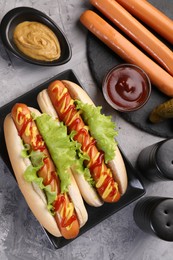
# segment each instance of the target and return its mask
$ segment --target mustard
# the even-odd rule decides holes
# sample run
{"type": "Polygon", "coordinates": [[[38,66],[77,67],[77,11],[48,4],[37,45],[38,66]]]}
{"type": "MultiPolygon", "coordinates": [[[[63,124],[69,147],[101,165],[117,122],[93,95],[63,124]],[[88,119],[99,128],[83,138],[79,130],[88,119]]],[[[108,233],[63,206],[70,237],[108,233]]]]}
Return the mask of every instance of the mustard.
{"type": "Polygon", "coordinates": [[[106,199],[111,192],[112,190],[112,186],[110,181],[106,188],[103,194],[102,193],[102,198],[105,199],[106,199]]]}
{"type": "Polygon", "coordinates": [[[37,22],[36,22],[24,21],[26,22],[19,23],[16,27],[14,31],[13,38],[14,42],[20,51],[26,55],[36,60],[49,61],[57,60],[60,57],[61,53],[60,45],[58,40],[54,32],[45,25],[41,23],[37,22]]]}

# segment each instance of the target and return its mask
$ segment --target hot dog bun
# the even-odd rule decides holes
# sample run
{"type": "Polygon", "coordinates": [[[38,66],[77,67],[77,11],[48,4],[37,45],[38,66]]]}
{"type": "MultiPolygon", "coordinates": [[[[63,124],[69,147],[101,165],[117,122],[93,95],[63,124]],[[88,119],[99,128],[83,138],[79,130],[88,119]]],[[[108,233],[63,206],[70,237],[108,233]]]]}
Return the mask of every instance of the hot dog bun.
{"type": "MultiPolygon", "coordinates": [[[[119,191],[122,196],[125,192],[127,188],[127,183],[128,183],[126,170],[124,162],[121,154],[118,148],[119,147],[116,147],[115,156],[114,160],[112,160],[108,163],[108,167],[112,170],[112,173],[114,178],[118,184],[119,191]]],[[[101,205],[101,201],[95,189],[88,184],[85,180],[83,175],[79,175],[73,168],[73,173],[82,195],[85,201],[89,204],[93,206],[97,206],[101,205]]],[[[79,100],[85,103],[92,105],[94,105],[93,101],[90,98],[84,90],[79,86],[73,82],[65,80],[60,81],[63,83],[68,90],[73,100],[79,100]]],[[[48,90],[42,90],[44,91],[40,92],[37,99],[40,107],[43,113],[44,112],[52,115],[57,118],[57,113],[53,106],[52,102],[48,94],[48,90]]]]}
{"type": "MultiPolygon", "coordinates": [[[[47,206],[47,200],[44,192],[35,183],[26,181],[23,176],[25,171],[30,164],[31,166],[31,162],[29,158],[23,158],[21,155],[22,150],[24,149],[23,144],[13,120],[11,114],[8,114],[5,119],[4,124],[4,132],[7,149],[11,163],[17,182],[22,193],[26,201],[32,212],[41,225],[50,233],[55,236],[58,237],[62,236],[61,232],[57,225],[57,223],[53,215],[48,211],[47,206]]],[[[82,227],[86,222],[88,218],[88,215],[86,210],[80,193],[71,171],[70,172],[70,176],[71,180],[68,192],[73,203],[76,211],[80,227],[82,227]]],[[[40,115],[39,111],[32,108],[28,108],[36,115],[40,115]]]]}

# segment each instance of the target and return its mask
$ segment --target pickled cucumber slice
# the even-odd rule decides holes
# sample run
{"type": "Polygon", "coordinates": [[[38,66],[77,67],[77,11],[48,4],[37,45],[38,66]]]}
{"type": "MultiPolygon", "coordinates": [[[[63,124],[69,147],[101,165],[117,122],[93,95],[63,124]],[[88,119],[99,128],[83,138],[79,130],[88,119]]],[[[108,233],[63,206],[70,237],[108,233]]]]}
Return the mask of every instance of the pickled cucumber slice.
{"type": "Polygon", "coordinates": [[[152,123],[158,123],[166,119],[173,118],[173,98],[161,104],[154,108],[150,114],[149,119],[152,123]]]}

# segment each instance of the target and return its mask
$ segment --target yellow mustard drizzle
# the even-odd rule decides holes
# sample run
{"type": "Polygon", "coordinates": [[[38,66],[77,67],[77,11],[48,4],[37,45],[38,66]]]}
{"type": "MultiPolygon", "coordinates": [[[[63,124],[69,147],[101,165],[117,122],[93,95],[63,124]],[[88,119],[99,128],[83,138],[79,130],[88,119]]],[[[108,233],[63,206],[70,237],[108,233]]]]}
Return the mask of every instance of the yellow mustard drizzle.
{"type": "MultiPolygon", "coordinates": [[[[85,151],[88,155],[92,153],[91,152],[92,146],[90,144],[87,149],[85,151]]],[[[90,140],[92,142],[94,139],[92,136],[90,140]]],[[[98,154],[99,156],[99,153],[98,154]]]]}
{"type": "Polygon", "coordinates": [[[21,126],[22,124],[26,123],[26,127],[24,133],[27,137],[31,137],[31,142],[35,147],[38,146],[36,147],[44,146],[44,142],[43,140],[38,142],[38,140],[37,135],[38,135],[36,126],[32,126],[32,121],[28,120],[31,119],[31,115],[30,113],[24,114],[22,114],[23,110],[22,107],[18,107],[17,110],[16,116],[16,120],[17,124],[21,126]]]}
{"type": "MultiPolygon", "coordinates": [[[[63,102],[63,105],[60,111],[60,112],[64,111],[66,106],[65,102],[63,102]]],[[[58,102],[60,100],[59,98],[58,102]]],[[[63,91],[64,91],[64,90],[63,89],[63,91]]],[[[64,94],[65,94],[65,93],[64,92],[64,94]]]]}
{"type": "MultiPolygon", "coordinates": [[[[68,105],[68,106],[67,106],[66,102],[67,104],[66,99],[65,97],[63,104],[62,103],[62,107],[60,111],[62,113],[66,111],[69,107],[71,105],[75,104],[74,103],[72,100],[68,105]]],[[[65,94],[66,94],[67,91],[64,91],[64,88],[62,93],[64,94],[62,96],[65,94]],[[65,93],[63,93],[63,92],[64,92],[65,93]]],[[[62,99],[60,98],[59,98],[58,101],[62,99]]]]}
{"type": "Polygon", "coordinates": [[[111,183],[110,181],[106,188],[103,194],[102,195],[103,200],[104,199],[108,197],[107,196],[111,193],[112,189],[111,183]]]}
{"type": "Polygon", "coordinates": [[[88,153],[89,156],[91,160],[90,161],[88,167],[91,168],[89,167],[93,165],[93,164],[98,158],[100,154],[99,151],[95,156],[94,158],[93,155],[92,151],[93,151],[92,147],[91,146],[90,153],[88,153]]]}
{"type": "MultiPolygon", "coordinates": [[[[79,111],[77,113],[73,115],[73,117],[71,118],[71,113],[70,113],[71,111],[68,113],[67,122],[68,122],[68,126],[71,124],[72,124],[73,121],[74,121],[76,118],[78,118],[81,113],[81,111],[79,111]],[[71,120],[69,121],[69,120],[71,120]],[[71,119],[70,118],[71,118],[71,119]]],[[[64,111],[65,113],[66,111],[64,111]]],[[[67,110],[68,108],[66,110],[67,110]]]]}
{"type": "MultiPolygon", "coordinates": [[[[66,204],[67,200],[67,195],[68,194],[64,193],[65,201],[66,202],[61,204],[61,208],[59,212],[59,213],[61,217],[61,218],[66,220],[67,223],[68,221],[72,216],[74,211],[74,206],[72,202],[69,202],[67,206],[67,202],[66,204]]],[[[70,229],[72,225],[72,222],[70,225],[66,227],[67,230],[71,230],[70,229]]]]}
{"type": "MultiPolygon", "coordinates": [[[[64,88],[61,94],[57,91],[56,99],[59,101],[67,92],[67,88],[64,88]]],[[[52,87],[52,91],[54,91],[56,88],[58,91],[59,85],[57,82],[56,85],[52,87]]],[[[62,109],[63,110],[66,108],[64,107],[65,105],[64,103],[62,109]]]]}
{"type": "Polygon", "coordinates": [[[38,134],[37,129],[35,126],[31,128],[31,141],[35,147],[36,146],[39,147],[40,145],[44,145],[44,141],[38,142],[37,136],[38,134]]]}
{"type": "MultiPolygon", "coordinates": [[[[23,110],[22,111],[22,107],[18,107],[17,110],[16,117],[16,121],[18,125],[22,125],[24,122],[24,117],[19,115],[21,114],[23,110]]],[[[26,115],[25,114],[25,118],[30,119],[31,117],[29,113],[26,115]]]]}
{"type": "MultiPolygon", "coordinates": [[[[67,221],[72,217],[74,210],[74,208],[73,203],[70,202],[66,210],[67,210],[66,216],[67,220],[67,221]]],[[[72,222],[70,225],[65,228],[68,230],[70,230],[72,226],[72,222]]]]}
{"type": "Polygon", "coordinates": [[[102,174],[96,184],[96,187],[99,188],[101,187],[105,180],[107,176],[106,177],[106,173],[105,175],[102,174]]]}
{"type": "MultiPolygon", "coordinates": [[[[114,183],[114,187],[115,185],[117,192],[118,190],[118,183],[114,183]]],[[[112,201],[116,198],[117,194],[116,192],[114,196],[112,199],[112,201]]]]}
{"type": "Polygon", "coordinates": [[[26,127],[25,130],[25,135],[27,136],[31,136],[31,122],[29,122],[26,127]]]}

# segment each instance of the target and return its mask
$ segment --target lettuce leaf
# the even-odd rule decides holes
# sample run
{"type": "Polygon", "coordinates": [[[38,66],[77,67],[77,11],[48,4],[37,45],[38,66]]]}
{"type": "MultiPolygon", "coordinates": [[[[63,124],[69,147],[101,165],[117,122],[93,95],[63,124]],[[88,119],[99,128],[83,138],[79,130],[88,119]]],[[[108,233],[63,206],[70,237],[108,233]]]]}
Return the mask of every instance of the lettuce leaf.
{"type": "Polygon", "coordinates": [[[30,153],[26,153],[28,150],[28,146],[25,146],[25,148],[22,152],[22,157],[27,158],[25,157],[30,157],[31,161],[32,164],[28,166],[24,173],[24,179],[28,182],[33,182],[37,184],[42,191],[43,189],[46,195],[47,201],[47,206],[50,211],[53,208],[52,203],[55,201],[56,197],[56,192],[52,192],[51,190],[51,186],[49,185],[45,186],[43,183],[43,178],[39,177],[37,174],[37,173],[42,167],[44,163],[43,164],[43,160],[45,157],[44,153],[39,151],[33,151],[33,149],[30,153]]]}
{"type": "Polygon", "coordinates": [[[79,174],[83,174],[85,178],[89,183],[90,185],[94,185],[94,181],[92,177],[88,168],[84,166],[84,161],[89,160],[89,156],[81,150],[81,144],[74,140],[73,138],[77,132],[73,131],[68,136],[67,132],[67,127],[62,123],[58,122],[50,116],[46,114],[42,114],[42,115],[36,118],[36,123],[43,138],[46,144],[56,167],[59,177],[61,181],[61,192],[68,192],[68,187],[70,183],[70,176],[68,171],[69,167],[75,169],[79,174]]]}
{"type": "Polygon", "coordinates": [[[102,107],[96,107],[92,105],[88,104],[85,104],[78,100],[75,100],[75,104],[77,105],[77,109],[81,110],[82,116],[84,120],[89,127],[89,130],[93,138],[95,138],[97,142],[97,145],[98,149],[104,151],[105,155],[105,161],[106,163],[114,158],[115,154],[116,144],[115,138],[117,135],[116,124],[111,120],[111,116],[106,116],[103,114],[101,114],[101,111],[102,107]]]}
{"type": "Polygon", "coordinates": [[[75,164],[76,160],[76,143],[72,142],[71,141],[67,133],[67,127],[62,123],[59,124],[59,122],[50,116],[46,114],[42,114],[41,116],[38,116],[35,120],[38,128],[48,148],[50,154],[53,160],[57,170],[57,172],[61,181],[61,193],[66,192],[68,191],[68,187],[70,183],[70,175],[68,171],[69,167],[70,167],[75,164]]]}
{"type": "Polygon", "coordinates": [[[81,150],[81,144],[73,139],[76,134],[76,131],[72,131],[70,134],[70,140],[75,143],[74,144],[76,147],[76,159],[75,164],[72,168],[79,174],[83,174],[86,181],[92,186],[96,185],[91,175],[89,168],[85,167],[84,165],[84,161],[89,161],[90,159],[89,155],[81,150]]]}

